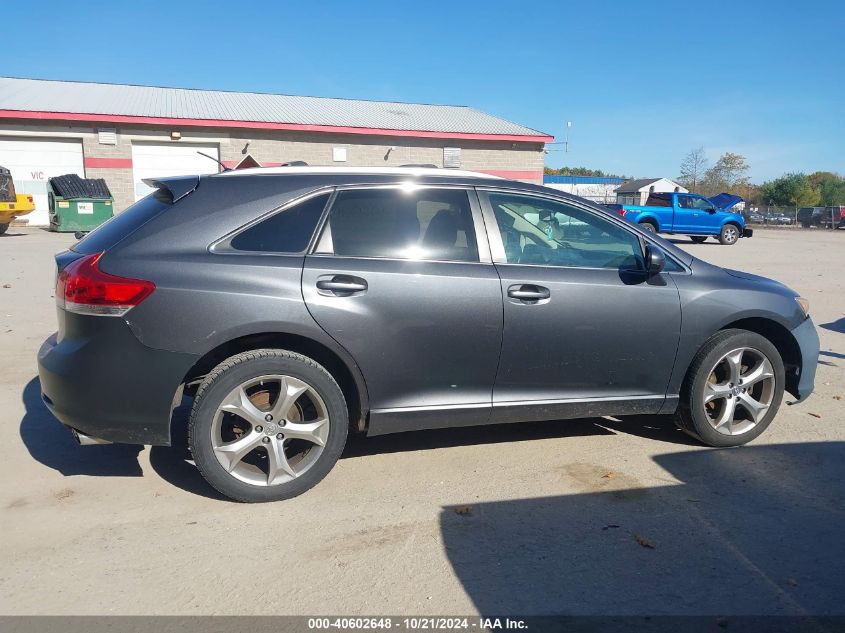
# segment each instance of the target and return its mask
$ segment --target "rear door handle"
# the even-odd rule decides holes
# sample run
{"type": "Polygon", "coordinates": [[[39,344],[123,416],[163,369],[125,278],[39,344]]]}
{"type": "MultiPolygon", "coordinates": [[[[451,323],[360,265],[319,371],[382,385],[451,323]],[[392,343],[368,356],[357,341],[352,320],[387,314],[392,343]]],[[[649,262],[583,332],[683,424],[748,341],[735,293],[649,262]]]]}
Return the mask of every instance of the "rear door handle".
{"type": "Polygon", "coordinates": [[[530,284],[511,285],[507,291],[508,297],[527,303],[532,303],[550,298],[550,290],[546,287],[530,284]]]}
{"type": "Polygon", "coordinates": [[[364,293],[368,288],[368,284],[364,279],[349,275],[335,274],[333,275],[324,275],[317,279],[316,286],[320,295],[327,296],[337,296],[344,297],[364,293]]]}

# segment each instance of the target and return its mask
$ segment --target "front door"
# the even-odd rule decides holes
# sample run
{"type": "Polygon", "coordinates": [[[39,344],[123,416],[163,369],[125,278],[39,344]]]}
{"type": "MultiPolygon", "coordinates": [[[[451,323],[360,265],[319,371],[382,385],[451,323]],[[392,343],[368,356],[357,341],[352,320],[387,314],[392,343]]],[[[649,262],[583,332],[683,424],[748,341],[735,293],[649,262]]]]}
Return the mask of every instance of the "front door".
{"type": "Polygon", "coordinates": [[[502,297],[498,275],[491,261],[475,192],[466,188],[406,187],[365,187],[338,191],[314,253],[306,258],[302,281],[303,296],[310,312],[319,325],[349,351],[360,367],[368,389],[371,408],[370,431],[376,433],[427,427],[483,423],[488,420],[502,333],[502,297]]]}
{"type": "MultiPolygon", "coordinates": [[[[504,327],[502,353],[494,390],[494,422],[528,417],[550,419],[601,414],[624,407],[632,412],[655,413],[662,406],[679,341],[681,317],[679,294],[668,272],[650,278],[645,275],[641,241],[633,231],[601,212],[553,198],[494,190],[479,192],[489,228],[492,255],[500,275],[504,302],[504,327]]],[[[667,266],[681,272],[682,267],[667,257],[667,266]]]]}

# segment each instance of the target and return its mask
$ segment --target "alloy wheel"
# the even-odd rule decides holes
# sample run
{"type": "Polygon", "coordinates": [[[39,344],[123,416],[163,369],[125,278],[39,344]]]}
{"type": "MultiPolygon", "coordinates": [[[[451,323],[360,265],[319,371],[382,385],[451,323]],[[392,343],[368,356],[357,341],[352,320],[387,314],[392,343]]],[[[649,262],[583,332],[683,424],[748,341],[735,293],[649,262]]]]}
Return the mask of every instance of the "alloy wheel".
{"type": "Polygon", "coordinates": [[[725,435],[741,435],[753,429],[765,416],[772,404],[775,388],[775,374],[771,362],[763,353],[756,349],[745,347],[725,353],[713,366],[703,387],[703,407],[708,420],[715,430],[725,435]]]}
{"type": "Polygon", "coordinates": [[[330,430],[330,421],[325,403],[315,388],[303,380],[287,375],[267,375],[248,380],[231,391],[217,408],[211,428],[211,441],[215,457],[227,472],[243,482],[259,486],[274,486],[288,482],[300,476],[315,464],[324,450],[330,430]]]}

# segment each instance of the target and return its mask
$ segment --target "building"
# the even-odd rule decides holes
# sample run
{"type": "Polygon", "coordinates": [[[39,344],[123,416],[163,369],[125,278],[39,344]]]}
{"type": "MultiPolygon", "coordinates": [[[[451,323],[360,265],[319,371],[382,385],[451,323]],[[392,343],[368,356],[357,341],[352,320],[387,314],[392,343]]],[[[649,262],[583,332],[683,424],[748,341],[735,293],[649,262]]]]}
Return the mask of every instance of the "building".
{"type": "Polygon", "coordinates": [[[230,167],[248,158],[268,167],[299,159],[311,165],[384,166],[423,164],[473,170],[524,181],[542,183],[545,145],[554,137],[468,107],[125,85],[10,78],[0,78],[0,165],[11,169],[18,191],[34,194],[37,208],[29,217],[31,224],[47,225],[47,179],[72,172],[88,178],[105,178],[115,198],[115,209],[121,210],[150,191],[142,181],[147,177],[217,172],[217,160],[230,167]]]}
{"type": "Polygon", "coordinates": [[[631,180],[626,182],[615,190],[617,204],[644,205],[650,193],[657,192],[674,192],[687,193],[688,190],[679,184],[667,178],[653,178],[649,179],[643,179],[631,180]]]}
{"type": "Polygon", "coordinates": [[[617,188],[625,182],[624,178],[608,177],[578,176],[550,175],[544,175],[543,182],[545,186],[576,195],[601,204],[614,202],[617,188]]]}

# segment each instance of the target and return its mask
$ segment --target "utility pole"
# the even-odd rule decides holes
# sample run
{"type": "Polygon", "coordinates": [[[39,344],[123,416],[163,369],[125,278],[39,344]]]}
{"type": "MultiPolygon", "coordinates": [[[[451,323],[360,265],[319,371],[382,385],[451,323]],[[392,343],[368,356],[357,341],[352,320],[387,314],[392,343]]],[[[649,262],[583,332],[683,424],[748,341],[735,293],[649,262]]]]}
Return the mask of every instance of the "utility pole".
{"type": "Polygon", "coordinates": [[[568,153],[569,141],[569,129],[570,129],[572,125],[572,121],[567,121],[566,124],[565,139],[564,143],[565,147],[565,153],[568,153]]]}

